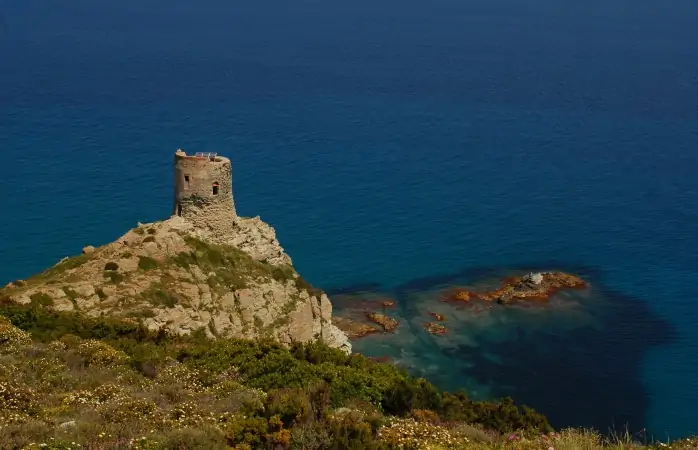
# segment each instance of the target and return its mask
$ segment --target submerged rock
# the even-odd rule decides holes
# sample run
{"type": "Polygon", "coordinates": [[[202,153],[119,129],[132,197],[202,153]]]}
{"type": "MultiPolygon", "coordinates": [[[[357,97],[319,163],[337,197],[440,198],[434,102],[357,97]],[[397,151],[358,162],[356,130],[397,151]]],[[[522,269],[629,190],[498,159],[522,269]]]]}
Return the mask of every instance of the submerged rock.
{"type": "Polygon", "coordinates": [[[503,286],[496,290],[487,292],[476,292],[459,289],[453,291],[445,300],[466,302],[477,300],[507,304],[517,301],[547,301],[555,293],[563,289],[580,289],[586,287],[587,283],[578,276],[563,272],[539,272],[527,274],[523,276],[506,279],[503,286]]]}
{"type": "Polygon", "coordinates": [[[373,312],[367,314],[367,318],[371,321],[383,327],[386,332],[392,332],[398,327],[399,323],[397,320],[390,317],[386,315],[379,313],[373,312]]]}
{"type": "Polygon", "coordinates": [[[334,316],[332,319],[332,323],[346,335],[350,339],[357,339],[371,334],[383,332],[381,330],[368,324],[352,320],[347,318],[334,316]]]}
{"type": "Polygon", "coordinates": [[[432,322],[427,322],[423,324],[426,331],[433,335],[442,335],[447,333],[447,328],[444,326],[440,324],[432,322]]]}
{"type": "Polygon", "coordinates": [[[429,312],[429,315],[436,320],[440,322],[445,320],[445,319],[444,315],[434,312],[429,312]]]}

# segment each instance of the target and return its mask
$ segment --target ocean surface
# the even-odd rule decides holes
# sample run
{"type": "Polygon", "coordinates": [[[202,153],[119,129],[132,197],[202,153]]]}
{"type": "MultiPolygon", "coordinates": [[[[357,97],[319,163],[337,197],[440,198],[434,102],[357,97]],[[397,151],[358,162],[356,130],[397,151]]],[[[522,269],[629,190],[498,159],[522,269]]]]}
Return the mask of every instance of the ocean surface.
{"type": "Polygon", "coordinates": [[[109,243],[135,224],[166,218],[171,212],[173,151],[217,151],[233,159],[235,197],[239,213],[268,220],[304,278],[332,293],[338,312],[352,295],[396,298],[401,323],[396,334],[356,341],[356,348],[372,356],[388,356],[448,389],[466,389],[476,398],[509,395],[545,412],[556,426],[578,425],[631,430],[660,438],[698,434],[698,4],[693,0],[594,0],[583,2],[496,0],[368,1],[186,0],[5,0],[0,3],[0,283],[26,277],[89,245],[109,243]],[[549,309],[499,309],[477,319],[466,311],[437,302],[439,289],[495,280],[509,273],[539,269],[564,269],[583,275],[593,286],[582,294],[564,294],[549,309]],[[446,315],[450,334],[434,338],[420,329],[424,313],[437,307],[446,315]]]}

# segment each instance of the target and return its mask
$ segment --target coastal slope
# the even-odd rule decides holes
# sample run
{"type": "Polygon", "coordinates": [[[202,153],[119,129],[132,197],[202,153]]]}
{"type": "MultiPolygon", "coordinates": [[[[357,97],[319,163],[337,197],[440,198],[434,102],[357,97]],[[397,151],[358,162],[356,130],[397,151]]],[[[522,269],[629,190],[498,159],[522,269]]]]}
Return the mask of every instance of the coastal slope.
{"type": "Polygon", "coordinates": [[[57,311],[77,311],[92,317],[106,316],[141,321],[149,330],[163,330],[182,336],[201,329],[210,337],[241,338],[251,339],[271,338],[284,343],[320,341],[350,353],[351,347],[345,334],[332,324],[332,305],[326,294],[307,283],[295,270],[276,238],[273,228],[258,218],[237,218],[229,224],[230,233],[222,237],[177,216],[151,224],[140,224],[113,242],[97,248],[87,246],[80,256],[65,259],[42,273],[25,280],[14,281],[0,291],[0,295],[22,304],[31,304],[57,311]]]}

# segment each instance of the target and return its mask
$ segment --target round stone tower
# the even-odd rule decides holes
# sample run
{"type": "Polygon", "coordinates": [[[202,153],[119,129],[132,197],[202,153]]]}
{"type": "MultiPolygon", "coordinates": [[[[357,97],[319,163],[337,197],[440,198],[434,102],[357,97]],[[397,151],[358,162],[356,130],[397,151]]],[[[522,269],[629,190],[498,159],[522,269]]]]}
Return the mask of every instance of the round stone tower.
{"type": "Polygon", "coordinates": [[[222,231],[229,227],[231,222],[236,216],[232,190],[232,172],[230,159],[211,153],[198,153],[192,156],[181,150],[176,151],[174,165],[174,201],[173,214],[184,218],[198,226],[216,231],[222,231]]]}

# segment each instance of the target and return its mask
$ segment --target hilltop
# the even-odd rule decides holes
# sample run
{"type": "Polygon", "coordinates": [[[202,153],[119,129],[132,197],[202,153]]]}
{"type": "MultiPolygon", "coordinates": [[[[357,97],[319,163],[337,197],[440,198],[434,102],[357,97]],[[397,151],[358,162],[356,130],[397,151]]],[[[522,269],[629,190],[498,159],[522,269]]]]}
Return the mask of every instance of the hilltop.
{"type": "Polygon", "coordinates": [[[351,347],[346,336],[331,323],[332,306],[326,294],[307,283],[295,270],[276,239],[274,230],[258,218],[238,218],[230,225],[236,228],[237,245],[213,243],[206,232],[180,217],[173,217],[165,221],[142,225],[130,230],[116,241],[97,248],[86,247],[81,255],[66,259],[42,273],[30,278],[13,282],[0,291],[0,295],[22,304],[33,305],[56,311],[78,311],[89,317],[107,316],[140,322],[151,331],[161,330],[180,335],[202,330],[206,336],[254,339],[264,337],[272,338],[286,344],[318,340],[349,352],[351,347]]]}

